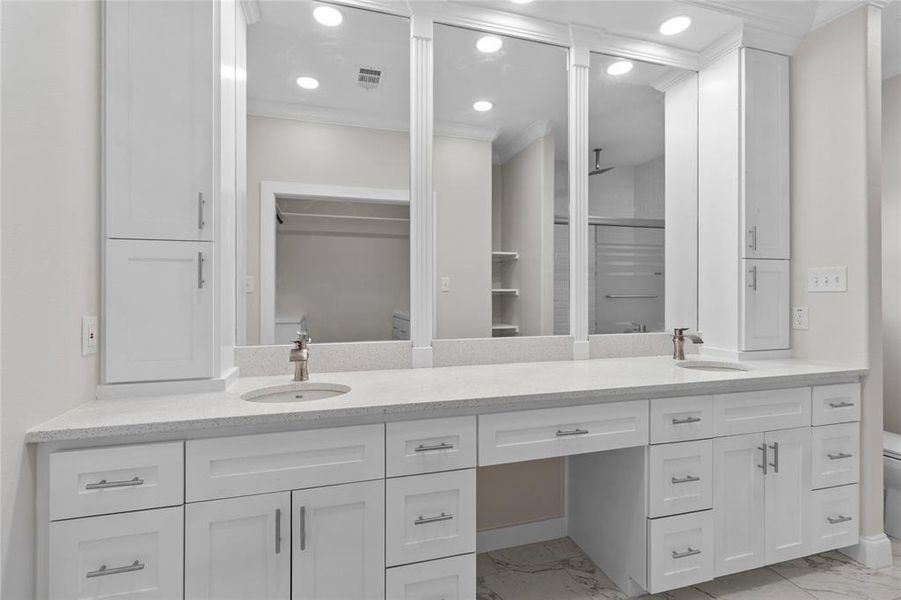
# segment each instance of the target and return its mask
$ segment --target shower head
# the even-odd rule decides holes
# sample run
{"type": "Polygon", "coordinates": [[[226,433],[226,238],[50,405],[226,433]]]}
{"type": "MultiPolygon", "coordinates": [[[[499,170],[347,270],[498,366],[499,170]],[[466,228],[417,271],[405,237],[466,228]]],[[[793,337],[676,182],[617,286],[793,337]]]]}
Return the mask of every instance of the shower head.
{"type": "Polygon", "coordinates": [[[595,148],[593,151],[595,155],[595,159],[594,170],[589,172],[589,176],[598,175],[610,171],[616,167],[601,168],[599,160],[601,151],[604,149],[600,148],[595,148]]]}

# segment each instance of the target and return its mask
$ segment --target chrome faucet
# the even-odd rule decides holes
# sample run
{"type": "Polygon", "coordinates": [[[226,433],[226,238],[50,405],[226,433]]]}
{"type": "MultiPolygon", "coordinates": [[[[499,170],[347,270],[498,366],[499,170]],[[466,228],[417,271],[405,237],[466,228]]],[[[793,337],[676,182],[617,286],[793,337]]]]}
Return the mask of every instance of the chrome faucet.
{"type": "Polygon", "coordinates": [[[298,331],[298,338],[293,341],[294,345],[290,352],[289,358],[289,362],[294,363],[295,367],[293,380],[297,382],[307,381],[309,379],[308,362],[309,353],[308,344],[312,341],[308,334],[298,331]]]}
{"type": "Polygon", "coordinates": [[[696,334],[686,334],[687,328],[676,328],[672,339],[674,348],[673,359],[678,360],[685,360],[684,348],[684,344],[686,337],[696,344],[703,344],[702,338],[696,334]]]}

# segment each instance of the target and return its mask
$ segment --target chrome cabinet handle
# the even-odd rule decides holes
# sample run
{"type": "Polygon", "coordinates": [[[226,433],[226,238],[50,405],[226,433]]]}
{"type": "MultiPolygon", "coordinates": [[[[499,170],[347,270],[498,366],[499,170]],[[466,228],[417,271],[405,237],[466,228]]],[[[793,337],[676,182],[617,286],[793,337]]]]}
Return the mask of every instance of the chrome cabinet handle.
{"type": "Polygon", "coordinates": [[[204,279],[203,272],[204,257],[202,252],[197,252],[197,285],[198,289],[202,289],[205,283],[204,279]]]}
{"type": "Polygon", "coordinates": [[[115,488],[130,487],[139,486],[144,484],[144,480],[136,476],[132,480],[108,481],[105,479],[95,483],[89,483],[84,486],[86,490],[108,489],[115,488]]]}
{"type": "Polygon", "coordinates": [[[301,505],[299,512],[300,519],[299,526],[299,536],[300,538],[299,542],[300,550],[304,551],[306,547],[306,507],[301,505]]]}
{"type": "Polygon", "coordinates": [[[281,550],[281,510],[276,508],[275,515],[275,553],[279,554],[281,550]]]}
{"type": "Polygon", "coordinates": [[[854,406],[854,402],[843,401],[838,402],[830,402],[829,405],[830,408],[845,408],[854,406]]]}
{"type": "Polygon", "coordinates": [[[562,437],[580,435],[588,434],[589,430],[578,428],[571,430],[556,430],[556,437],[562,437]]]}
{"type": "Polygon", "coordinates": [[[205,200],[203,192],[198,192],[198,229],[203,229],[205,226],[204,214],[204,210],[205,200]]]}
{"type": "Polygon", "coordinates": [[[758,226],[754,224],[748,231],[749,239],[748,244],[748,248],[752,250],[757,250],[758,226]]]}
{"type": "Polygon", "coordinates": [[[765,476],[768,472],[767,444],[762,445],[757,447],[757,449],[762,451],[762,464],[758,464],[757,466],[762,469],[765,476]]]}
{"type": "Polygon", "coordinates": [[[750,268],[749,273],[751,276],[751,281],[747,286],[756,292],[758,288],[757,273],[758,269],[756,265],[750,268]]]}
{"type": "Polygon", "coordinates": [[[774,473],[779,473],[779,442],[774,442],[770,447],[773,451],[774,462],[769,465],[773,467],[774,473]]]}
{"type": "Polygon", "coordinates": [[[672,418],[672,424],[675,425],[688,424],[701,422],[703,420],[699,417],[688,417],[684,418],[672,418]]]}
{"type": "Polygon", "coordinates": [[[827,457],[831,460],[838,460],[851,458],[854,456],[849,453],[840,452],[835,454],[827,453],[827,457]]]}
{"type": "Polygon", "coordinates": [[[419,525],[450,520],[454,519],[454,515],[442,512],[440,515],[431,517],[424,517],[420,516],[414,521],[414,525],[419,525]]]}
{"type": "Polygon", "coordinates": [[[671,477],[671,484],[680,484],[700,481],[701,479],[700,477],[691,475],[687,475],[687,476],[683,478],[671,477]]]}
{"type": "Polygon", "coordinates": [[[852,517],[841,515],[836,516],[838,517],[827,517],[827,521],[832,525],[852,521],[852,517]]]}
{"type": "Polygon", "coordinates": [[[448,443],[438,443],[440,444],[428,445],[423,445],[421,444],[414,448],[414,452],[425,452],[442,450],[453,449],[455,445],[448,443]]]}
{"type": "Polygon", "coordinates": [[[679,559],[700,554],[701,554],[701,550],[693,548],[689,546],[684,552],[680,552],[673,550],[671,554],[673,559],[679,559]]]}
{"type": "Polygon", "coordinates": [[[118,574],[142,570],[145,568],[145,564],[140,562],[139,560],[136,560],[130,565],[119,567],[109,568],[105,565],[101,565],[99,569],[92,571],[86,573],[86,578],[92,578],[118,574]]]}

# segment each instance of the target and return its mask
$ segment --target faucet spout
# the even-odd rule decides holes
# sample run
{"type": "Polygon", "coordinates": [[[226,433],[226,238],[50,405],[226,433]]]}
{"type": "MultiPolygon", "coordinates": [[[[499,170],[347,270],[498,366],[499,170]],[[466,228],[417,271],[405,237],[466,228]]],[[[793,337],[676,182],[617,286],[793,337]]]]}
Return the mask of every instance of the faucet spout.
{"type": "Polygon", "coordinates": [[[686,338],[696,344],[703,344],[702,338],[697,334],[686,334],[687,328],[676,328],[672,339],[674,348],[673,355],[673,359],[678,360],[685,360],[684,347],[684,343],[686,338]]]}
{"type": "Polygon", "coordinates": [[[289,361],[295,364],[293,381],[297,382],[308,381],[309,377],[308,364],[309,352],[308,345],[311,341],[310,335],[297,331],[298,337],[294,342],[294,347],[290,350],[289,361]]]}

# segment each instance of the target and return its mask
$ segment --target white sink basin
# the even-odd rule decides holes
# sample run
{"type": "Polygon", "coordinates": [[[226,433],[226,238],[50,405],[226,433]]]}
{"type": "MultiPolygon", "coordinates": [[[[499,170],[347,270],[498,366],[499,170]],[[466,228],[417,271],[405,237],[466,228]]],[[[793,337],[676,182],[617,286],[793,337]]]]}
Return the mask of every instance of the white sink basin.
{"type": "Polygon", "coordinates": [[[711,372],[737,372],[750,371],[749,367],[736,362],[716,361],[687,360],[685,361],[677,362],[676,366],[684,369],[711,372]]]}
{"type": "Polygon", "coordinates": [[[311,382],[296,382],[287,384],[258,389],[245,393],[240,397],[245,401],[269,403],[284,403],[326,399],[344,394],[352,390],[349,386],[338,384],[311,382]]]}

